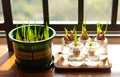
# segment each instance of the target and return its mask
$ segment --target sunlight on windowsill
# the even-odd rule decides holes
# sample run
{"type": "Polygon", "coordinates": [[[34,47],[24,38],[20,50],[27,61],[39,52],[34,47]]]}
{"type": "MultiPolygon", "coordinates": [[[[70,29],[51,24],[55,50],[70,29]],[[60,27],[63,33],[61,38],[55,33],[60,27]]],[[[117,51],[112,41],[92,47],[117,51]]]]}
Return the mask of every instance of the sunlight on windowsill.
{"type": "MultiPolygon", "coordinates": [[[[120,51],[119,53],[120,47],[119,38],[109,38],[108,51],[108,56],[110,60],[110,61],[112,64],[112,69],[111,67],[112,71],[118,71],[119,70],[120,72],[120,69],[116,69],[119,67],[120,63],[118,60],[120,57],[120,51]]],[[[0,56],[0,71],[7,71],[13,69],[15,62],[15,58],[14,54],[10,52],[11,53],[8,52],[7,47],[7,43],[6,42],[2,43],[4,42],[0,43],[0,47],[1,51],[0,56]]],[[[52,54],[55,56],[55,54],[61,51],[61,46],[62,48],[60,40],[62,39],[58,38],[55,38],[53,41],[52,54]]],[[[59,60],[59,57],[57,58],[55,57],[55,62],[56,62],[58,58],[59,60]]]]}

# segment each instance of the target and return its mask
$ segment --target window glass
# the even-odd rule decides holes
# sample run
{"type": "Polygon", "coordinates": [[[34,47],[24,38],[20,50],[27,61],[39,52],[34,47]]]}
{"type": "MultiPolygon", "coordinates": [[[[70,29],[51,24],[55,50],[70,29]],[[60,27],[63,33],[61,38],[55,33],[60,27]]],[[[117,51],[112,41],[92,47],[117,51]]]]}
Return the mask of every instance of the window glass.
{"type": "Polygon", "coordinates": [[[14,23],[17,21],[39,21],[43,23],[43,13],[42,4],[42,0],[11,0],[12,6],[11,4],[12,8],[13,22],[14,23]]]}
{"type": "Polygon", "coordinates": [[[120,24],[120,0],[119,0],[118,9],[117,21],[117,24],[120,24]]]}
{"type": "Polygon", "coordinates": [[[50,23],[55,23],[57,20],[57,23],[62,23],[60,24],[65,23],[69,23],[67,24],[73,23],[77,23],[78,17],[78,0],[48,0],[49,2],[49,14],[50,18],[49,16],[50,20],[50,23]]]}
{"type": "Polygon", "coordinates": [[[108,20],[108,23],[112,23],[109,21],[111,21],[111,17],[112,7],[112,0],[84,0],[84,16],[87,22],[86,23],[90,24],[88,23],[92,24],[91,23],[97,24],[95,23],[99,21],[100,23],[103,22],[101,23],[106,23],[108,20]]]}
{"type": "Polygon", "coordinates": [[[3,16],[2,5],[1,0],[0,1],[0,23],[3,23],[4,21],[3,16]]]}

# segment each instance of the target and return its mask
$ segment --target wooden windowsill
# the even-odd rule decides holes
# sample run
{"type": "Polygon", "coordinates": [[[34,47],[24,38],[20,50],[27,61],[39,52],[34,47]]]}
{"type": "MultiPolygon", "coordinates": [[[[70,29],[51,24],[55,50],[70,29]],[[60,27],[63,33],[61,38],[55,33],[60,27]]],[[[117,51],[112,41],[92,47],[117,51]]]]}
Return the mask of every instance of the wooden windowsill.
{"type": "MultiPolygon", "coordinates": [[[[111,37],[113,38],[108,38],[109,40],[108,51],[108,55],[112,64],[111,72],[72,72],[60,73],[56,73],[54,69],[54,66],[53,66],[50,68],[46,70],[37,72],[28,72],[20,70],[17,68],[14,61],[15,61],[15,57],[13,52],[8,52],[7,47],[7,45],[6,38],[0,38],[0,76],[7,77],[91,77],[89,76],[93,77],[92,76],[96,77],[100,76],[98,77],[117,77],[117,76],[119,77],[120,75],[120,60],[119,62],[120,55],[120,51],[119,53],[120,47],[120,38],[115,38],[111,37]]],[[[58,52],[59,52],[61,45],[61,37],[56,37],[52,40],[54,41],[53,44],[53,55],[58,52]]]]}

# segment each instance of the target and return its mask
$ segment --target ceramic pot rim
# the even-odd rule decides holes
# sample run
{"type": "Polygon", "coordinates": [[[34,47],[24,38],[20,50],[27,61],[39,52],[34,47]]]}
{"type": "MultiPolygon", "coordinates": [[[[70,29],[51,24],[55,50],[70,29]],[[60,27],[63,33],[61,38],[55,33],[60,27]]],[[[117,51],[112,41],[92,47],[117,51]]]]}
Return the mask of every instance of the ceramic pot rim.
{"type": "MultiPolygon", "coordinates": [[[[14,42],[25,43],[38,43],[50,40],[56,35],[56,32],[53,28],[49,27],[48,28],[53,31],[52,37],[51,35],[48,39],[46,39],[38,41],[32,41],[30,42],[17,40],[14,38],[13,37],[13,32],[17,29],[21,28],[22,26],[18,27],[17,27],[11,30],[8,35],[10,39],[14,42]]],[[[41,25],[43,28],[44,26],[41,25]]],[[[39,26],[39,25],[35,25],[38,26],[39,26]]]]}

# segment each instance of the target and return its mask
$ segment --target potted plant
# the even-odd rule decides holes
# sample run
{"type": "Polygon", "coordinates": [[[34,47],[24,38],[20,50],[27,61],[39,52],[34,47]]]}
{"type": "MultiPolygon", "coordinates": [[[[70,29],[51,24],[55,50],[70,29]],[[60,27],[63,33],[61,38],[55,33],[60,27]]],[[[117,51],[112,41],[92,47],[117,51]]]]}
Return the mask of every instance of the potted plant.
{"type": "Polygon", "coordinates": [[[73,30],[70,30],[70,33],[66,27],[64,28],[65,32],[65,35],[62,39],[62,44],[67,47],[68,47],[69,44],[72,43],[74,38],[73,39],[74,34],[73,36],[73,30]]]}
{"type": "Polygon", "coordinates": [[[37,24],[32,25],[28,24],[28,25],[23,24],[22,26],[14,28],[14,29],[9,32],[9,38],[12,40],[13,44],[14,51],[16,59],[15,60],[16,63],[18,67],[22,68],[23,69],[32,71],[33,70],[42,70],[47,68],[52,64],[54,59],[52,55],[52,48],[51,50],[52,44],[52,40],[56,33],[54,29],[50,27],[48,27],[47,23],[46,26],[40,25],[35,25],[37,24]]]}
{"type": "Polygon", "coordinates": [[[77,39],[85,44],[88,40],[89,42],[90,38],[87,33],[87,29],[85,24],[83,22],[82,26],[82,30],[81,37],[80,37],[77,39]]]}
{"type": "Polygon", "coordinates": [[[105,35],[107,32],[108,25],[107,23],[104,31],[103,31],[102,27],[103,29],[103,25],[100,25],[100,23],[97,23],[97,35],[95,39],[95,41],[97,41],[101,46],[101,54],[107,54],[107,48],[108,40],[106,36],[105,35]]]}
{"type": "Polygon", "coordinates": [[[99,46],[98,42],[94,41],[94,39],[92,37],[91,40],[87,41],[87,43],[85,45],[87,49],[87,56],[85,60],[87,61],[86,64],[86,65],[91,66],[97,66],[99,63],[99,57],[97,53],[99,46]]]}
{"type": "Polygon", "coordinates": [[[99,63],[99,57],[97,53],[99,46],[98,42],[94,41],[94,39],[92,37],[91,40],[88,41],[85,46],[86,46],[88,54],[87,52],[87,56],[85,60],[87,61],[86,64],[86,65],[91,66],[97,66],[99,63]]]}
{"type": "Polygon", "coordinates": [[[98,22],[97,25],[97,40],[105,40],[105,35],[107,32],[108,25],[107,23],[104,31],[102,29],[103,25],[100,25],[98,22]]]}
{"type": "Polygon", "coordinates": [[[86,47],[88,51],[88,56],[91,57],[95,57],[96,55],[96,51],[98,50],[99,46],[99,44],[95,41],[92,39],[86,43],[86,47]]]}
{"type": "Polygon", "coordinates": [[[69,44],[70,50],[70,54],[71,52],[70,57],[79,58],[80,57],[80,53],[81,53],[83,47],[83,43],[79,42],[78,41],[77,34],[76,27],[74,27],[73,32],[73,42],[69,44]]]}
{"type": "Polygon", "coordinates": [[[79,42],[77,36],[77,31],[75,26],[73,30],[72,29],[73,36],[73,40],[69,45],[69,50],[68,63],[73,66],[78,66],[82,65],[83,61],[82,63],[83,57],[81,55],[82,50],[83,46],[83,43],[79,42]]]}

